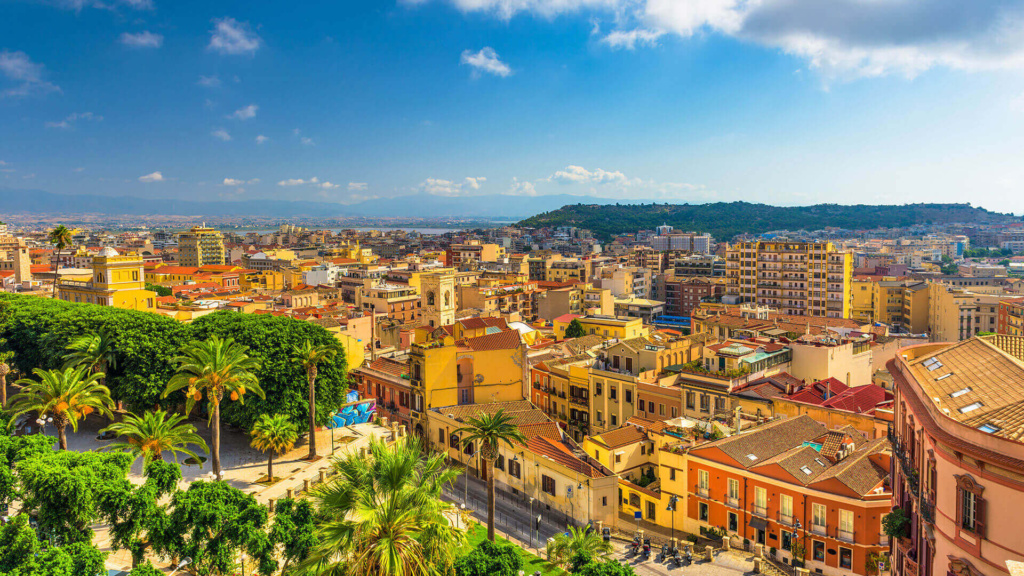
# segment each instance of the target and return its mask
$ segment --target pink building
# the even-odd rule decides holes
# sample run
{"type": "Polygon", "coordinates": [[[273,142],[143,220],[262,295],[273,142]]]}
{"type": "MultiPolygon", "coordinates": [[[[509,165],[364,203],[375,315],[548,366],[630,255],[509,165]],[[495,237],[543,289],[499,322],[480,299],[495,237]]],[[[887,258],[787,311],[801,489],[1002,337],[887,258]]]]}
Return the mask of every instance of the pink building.
{"type": "Polygon", "coordinates": [[[893,445],[894,507],[901,507],[911,520],[906,534],[892,542],[893,576],[997,576],[1009,573],[1007,561],[1024,561],[1024,367],[1024,337],[997,335],[970,339],[956,344],[923,344],[905,348],[887,365],[895,380],[895,413],[890,435],[893,445]]]}

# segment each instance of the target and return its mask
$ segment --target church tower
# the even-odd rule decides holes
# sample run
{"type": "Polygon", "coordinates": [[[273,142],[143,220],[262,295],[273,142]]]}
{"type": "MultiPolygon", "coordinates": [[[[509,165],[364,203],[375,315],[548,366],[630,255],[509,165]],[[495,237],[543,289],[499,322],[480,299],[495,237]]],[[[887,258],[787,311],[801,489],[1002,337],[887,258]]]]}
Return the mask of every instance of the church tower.
{"type": "Polygon", "coordinates": [[[32,280],[31,267],[31,261],[28,248],[24,244],[19,238],[18,247],[10,253],[14,261],[13,264],[15,275],[15,282],[20,286],[32,280]]]}
{"type": "Polygon", "coordinates": [[[425,324],[433,328],[454,324],[455,320],[455,284],[453,271],[423,274],[421,277],[420,284],[422,307],[422,318],[425,324]]]}

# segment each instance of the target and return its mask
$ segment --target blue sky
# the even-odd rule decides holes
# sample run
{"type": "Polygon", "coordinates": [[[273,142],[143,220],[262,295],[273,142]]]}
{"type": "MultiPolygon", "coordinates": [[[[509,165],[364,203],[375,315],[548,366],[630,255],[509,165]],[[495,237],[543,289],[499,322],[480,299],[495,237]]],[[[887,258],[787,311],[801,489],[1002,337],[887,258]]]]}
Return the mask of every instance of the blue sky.
{"type": "Polygon", "coordinates": [[[833,0],[824,11],[819,0],[396,0],[332,2],[200,2],[185,0],[0,0],[0,186],[57,192],[204,199],[276,198],[352,202],[424,192],[449,196],[487,194],[565,194],[687,202],[746,200],[782,204],[937,201],[966,202],[1004,211],[1024,212],[1024,4],[1002,0],[833,0]]]}

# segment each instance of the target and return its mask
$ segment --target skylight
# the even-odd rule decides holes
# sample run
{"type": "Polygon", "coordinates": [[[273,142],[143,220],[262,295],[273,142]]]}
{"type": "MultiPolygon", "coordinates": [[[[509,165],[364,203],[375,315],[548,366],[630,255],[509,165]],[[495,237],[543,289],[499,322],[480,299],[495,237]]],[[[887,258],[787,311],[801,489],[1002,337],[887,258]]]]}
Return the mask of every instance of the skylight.
{"type": "Polygon", "coordinates": [[[993,434],[1001,430],[1002,429],[990,423],[986,423],[978,427],[978,430],[988,433],[993,434]]]}
{"type": "Polygon", "coordinates": [[[951,372],[946,374],[945,374],[936,378],[937,379],[934,380],[939,381],[943,380],[953,375],[953,373],[951,372]]]}
{"type": "Polygon", "coordinates": [[[939,368],[943,367],[943,365],[940,361],[936,360],[934,362],[929,365],[927,365],[927,367],[930,372],[938,369],[939,368]]]}
{"type": "Polygon", "coordinates": [[[747,457],[750,461],[756,461],[758,457],[753,454],[748,454],[747,457]]]}
{"type": "Polygon", "coordinates": [[[827,466],[826,465],[821,459],[817,458],[815,458],[815,461],[820,465],[823,467],[827,466]]]}
{"type": "Polygon", "coordinates": [[[809,475],[812,473],[811,469],[806,466],[802,466],[800,469],[801,471],[807,475],[809,475]]]}
{"type": "Polygon", "coordinates": [[[983,405],[981,402],[975,402],[959,409],[959,413],[965,414],[975,410],[979,408],[983,405]]]}
{"type": "Polygon", "coordinates": [[[938,362],[937,358],[933,357],[923,362],[923,365],[927,367],[931,366],[933,363],[938,362]]]}
{"type": "Polygon", "coordinates": [[[957,398],[963,395],[972,391],[972,388],[968,387],[964,387],[966,388],[961,389],[950,394],[951,399],[952,398],[957,398]]]}

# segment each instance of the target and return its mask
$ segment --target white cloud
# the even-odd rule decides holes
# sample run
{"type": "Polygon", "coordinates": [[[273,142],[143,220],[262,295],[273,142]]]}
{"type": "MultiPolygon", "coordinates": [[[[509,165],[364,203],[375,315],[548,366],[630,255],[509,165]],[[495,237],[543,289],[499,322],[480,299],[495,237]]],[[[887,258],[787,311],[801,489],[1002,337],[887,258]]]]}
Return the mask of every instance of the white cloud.
{"type": "Polygon", "coordinates": [[[261,134],[261,135],[256,135],[255,140],[257,144],[262,144],[269,140],[269,137],[266,136],[261,134]]]}
{"type": "Polygon", "coordinates": [[[75,168],[71,171],[78,173],[82,172],[86,169],[83,167],[78,167],[76,168],[75,168]]]}
{"type": "Polygon", "coordinates": [[[231,118],[241,120],[247,120],[255,117],[258,109],[258,106],[254,104],[249,105],[244,107],[237,110],[227,118],[231,118]]]}
{"type": "Polygon", "coordinates": [[[60,92],[60,88],[56,85],[43,79],[45,70],[43,65],[32,61],[24,52],[12,52],[5,50],[0,52],[0,76],[4,77],[11,86],[0,91],[0,96],[26,96],[51,92],[60,92]]]}
{"type": "Polygon", "coordinates": [[[522,181],[517,178],[513,177],[510,187],[507,194],[525,196],[537,196],[538,194],[535,184],[529,181],[522,181]]]}
{"type": "Polygon", "coordinates": [[[231,136],[225,129],[221,128],[222,129],[217,129],[211,132],[212,136],[219,139],[223,141],[231,141],[231,136]]]}
{"type": "Polygon", "coordinates": [[[665,31],[637,28],[635,29],[626,31],[622,30],[616,30],[611,32],[601,39],[601,42],[606,44],[613,48],[623,48],[629,50],[634,50],[638,45],[643,46],[652,46],[656,44],[658,39],[664,35],[665,31]]]}
{"type": "Polygon", "coordinates": [[[486,177],[468,177],[459,182],[443,179],[429,178],[423,181],[418,187],[419,191],[434,195],[443,196],[460,196],[480,189],[482,183],[486,181],[486,177]]]}
{"type": "Polygon", "coordinates": [[[73,127],[77,121],[81,120],[88,121],[102,121],[104,117],[91,113],[93,112],[85,112],[81,113],[72,113],[64,119],[60,121],[54,121],[46,122],[45,125],[48,128],[52,128],[69,129],[73,127]]]}
{"type": "Polygon", "coordinates": [[[513,72],[509,65],[501,61],[498,55],[494,49],[490,47],[484,47],[480,51],[475,53],[470,50],[462,51],[460,63],[472,67],[474,76],[478,76],[482,73],[485,73],[501,77],[509,77],[513,72]]]}
{"type": "Polygon", "coordinates": [[[563,184],[626,184],[628,180],[622,172],[616,171],[607,171],[602,169],[598,169],[591,171],[580,166],[570,165],[563,170],[557,171],[547,180],[563,184]]]}
{"type": "Polygon", "coordinates": [[[366,191],[368,188],[368,184],[360,182],[349,182],[346,188],[350,191],[366,191]]]}
{"type": "Polygon", "coordinates": [[[197,82],[198,85],[211,88],[218,87],[221,85],[221,81],[218,76],[202,76],[202,74],[197,82]]]}
{"type": "Polygon", "coordinates": [[[222,182],[222,186],[240,186],[248,184],[255,184],[261,181],[257,178],[249,179],[249,180],[229,178],[224,178],[222,182]]]}
{"type": "MultiPolygon", "coordinates": [[[[565,13],[587,11],[614,24],[616,29],[600,40],[611,47],[633,48],[654,43],[660,35],[671,34],[684,38],[703,33],[717,34],[756,44],[801,58],[824,77],[843,79],[892,75],[911,77],[936,67],[970,71],[1024,68],[1024,5],[1020,1],[990,0],[959,1],[951,0],[833,0],[825,4],[818,0],[433,0],[451,4],[464,12],[486,13],[506,20],[522,12],[549,18],[565,13]]],[[[407,0],[405,4],[421,4],[432,0],[407,0]]]]}
{"type": "Polygon", "coordinates": [[[233,18],[227,17],[213,20],[215,25],[211,33],[211,38],[207,48],[225,55],[233,55],[254,54],[262,44],[262,39],[253,31],[248,23],[238,21],[233,18]]]}
{"type": "Polygon", "coordinates": [[[125,45],[134,48],[158,48],[162,46],[164,38],[162,35],[147,31],[143,31],[138,33],[132,33],[124,32],[120,37],[120,42],[125,45]]]}
{"type": "Polygon", "coordinates": [[[85,8],[92,8],[108,10],[114,10],[122,6],[138,10],[148,10],[153,8],[153,4],[152,0],[49,0],[44,3],[60,8],[79,11],[85,8]]]}
{"type": "Polygon", "coordinates": [[[160,171],[155,171],[155,172],[139,177],[138,180],[145,183],[160,182],[166,180],[160,171]]]}
{"type": "Polygon", "coordinates": [[[328,181],[325,181],[320,183],[316,184],[317,187],[325,190],[341,188],[339,184],[334,184],[328,181]]]}
{"type": "Polygon", "coordinates": [[[289,187],[294,186],[311,185],[323,189],[335,189],[341,186],[324,180],[322,183],[318,177],[313,177],[309,179],[292,179],[282,180],[278,182],[278,186],[289,187]]]}
{"type": "Polygon", "coordinates": [[[309,145],[314,145],[315,143],[313,139],[308,137],[301,137],[300,142],[304,145],[311,146],[309,145]]]}

